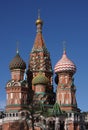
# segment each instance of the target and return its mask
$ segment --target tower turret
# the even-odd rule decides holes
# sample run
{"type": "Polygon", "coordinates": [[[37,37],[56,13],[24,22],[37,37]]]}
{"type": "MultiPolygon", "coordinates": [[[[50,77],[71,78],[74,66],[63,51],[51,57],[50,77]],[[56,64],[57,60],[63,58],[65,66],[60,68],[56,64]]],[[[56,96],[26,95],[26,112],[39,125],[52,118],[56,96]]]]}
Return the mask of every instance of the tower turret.
{"type": "Polygon", "coordinates": [[[24,79],[24,75],[26,67],[26,64],[20,56],[18,52],[17,50],[16,55],[12,60],[10,63],[9,68],[10,66],[11,76],[11,80],[7,82],[6,89],[7,97],[7,101],[6,110],[7,112],[14,111],[12,112],[17,111],[18,111],[22,109],[27,107],[28,103],[28,87],[26,79],[24,79]]]}
{"type": "Polygon", "coordinates": [[[54,93],[48,92],[47,89],[48,88],[50,84],[49,79],[43,74],[45,73],[40,72],[33,78],[32,83],[34,91],[34,93],[33,100],[36,101],[36,100],[43,103],[43,105],[46,104],[50,105],[54,104],[55,98],[54,97],[54,93]]]}
{"type": "Polygon", "coordinates": [[[24,72],[26,68],[26,64],[20,56],[18,51],[17,50],[16,55],[12,60],[10,63],[9,67],[11,72],[11,75],[12,79],[16,81],[23,80],[24,76],[24,72]]]}
{"type": "Polygon", "coordinates": [[[79,111],[79,109],[77,107],[76,97],[75,96],[76,88],[74,84],[74,80],[73,76],[76,71],[76,67],[74,63],[68,58],[66,54],[66,50],[64,48],[62,58],[59,60],[55,66],[54,70],[57,76],[56,75],[57,79],[57,85],[58,83],[57,90],[56,99],[57,101],[60,105],[62,110],[67,111],[79,111]]]}

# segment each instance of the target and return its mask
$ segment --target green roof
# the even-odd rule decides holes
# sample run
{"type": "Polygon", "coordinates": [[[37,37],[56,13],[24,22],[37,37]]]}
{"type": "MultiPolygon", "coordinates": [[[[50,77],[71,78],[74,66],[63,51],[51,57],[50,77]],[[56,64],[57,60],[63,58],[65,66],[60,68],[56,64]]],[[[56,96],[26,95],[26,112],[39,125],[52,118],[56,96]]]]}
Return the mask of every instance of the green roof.
{"type": "Polygon", "coordinates": [[[34,85],[39,84],[43,84],[47,85],[49,83],[49,79],[41,72],[39,72],[37,76],[33,78],[32,83],[34,85]]]}
{"type": "Polygon", "coordinates": [[[60,105],[56,102],[53,107],[53,111],[54,115],[59,116],[57,115],[62,115],[63,114],[60,108],[60,105]]]}

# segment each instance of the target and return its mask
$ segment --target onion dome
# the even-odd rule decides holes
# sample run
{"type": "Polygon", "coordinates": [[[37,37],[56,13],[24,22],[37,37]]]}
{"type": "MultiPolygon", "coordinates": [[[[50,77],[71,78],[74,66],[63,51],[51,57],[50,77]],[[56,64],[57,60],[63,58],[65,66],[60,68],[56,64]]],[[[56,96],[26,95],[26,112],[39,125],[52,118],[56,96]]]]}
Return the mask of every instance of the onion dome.
{"type": "Polygon", "coordinates": [[[41,72],[39,72],[37,76],[33,78],[32,83],[34,85],[39,84],[43,84],[47,85],[49,83],[49,79],[41,72]]]}
{"type": "Polygon", "coordinates": [[[26,69],[26,64],[20,56],[17,50],[16,56],[11,60],[13,61],[11,61],[9,66],[10,70],[15,69],[26,69]]]}
{"type": "Polygon", "coordinates": [[[60,72],[69,71],[73,73],[77,72],[76,71],[76,67],[74,63],[67,57],[66,52],[64,49],[62,57],[57,63],[55,66],[54,70],[56,74],[57,73],[60,72]]]}

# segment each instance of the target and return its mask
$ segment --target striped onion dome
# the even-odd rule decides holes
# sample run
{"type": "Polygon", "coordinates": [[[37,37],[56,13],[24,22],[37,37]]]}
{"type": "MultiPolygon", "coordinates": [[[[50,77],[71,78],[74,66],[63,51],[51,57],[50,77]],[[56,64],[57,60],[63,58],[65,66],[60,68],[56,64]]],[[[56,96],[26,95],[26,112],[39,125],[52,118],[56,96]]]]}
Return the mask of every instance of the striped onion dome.
{"type": "Polygon", "coordinates": [[[69,71],[73,73],[77,72],[76,71],[76,67],[74,63],[67,57],[66,52],[64,49],[62,57],[57,63],[55,66],[54,70],[56,74],[57,73],[60,72],[69,71]]]}
{"type": "Polygon", "coordinates": [[[17,52],[15,57],[14,57],[10,63],[9,68],[11,69],[9,70],[18,69],[26,69],[26,64],[20,56],[18,52],[17,52]]]}
{"type": "Polygon", "coordinates": [[[49,83],[49,79],[41,72],[39,72],[38,75],[33,78],[32,83],[34,85],[39,84],[43,84],[47,85],[49,83]]]}

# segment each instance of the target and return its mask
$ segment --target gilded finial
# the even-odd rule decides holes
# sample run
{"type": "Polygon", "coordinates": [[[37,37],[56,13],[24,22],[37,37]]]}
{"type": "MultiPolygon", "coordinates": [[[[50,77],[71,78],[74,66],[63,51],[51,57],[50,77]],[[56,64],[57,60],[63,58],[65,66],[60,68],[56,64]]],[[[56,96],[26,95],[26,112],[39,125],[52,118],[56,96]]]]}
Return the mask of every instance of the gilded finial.
{"type": "Polygon", "coordinates": [[[36,25],[41,24],[42,26],[43,22],[40,17],[40,9],[38,9],[38,19],[36,21],[36,25]]]}

